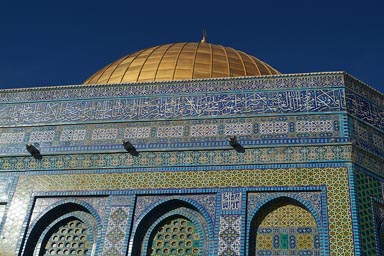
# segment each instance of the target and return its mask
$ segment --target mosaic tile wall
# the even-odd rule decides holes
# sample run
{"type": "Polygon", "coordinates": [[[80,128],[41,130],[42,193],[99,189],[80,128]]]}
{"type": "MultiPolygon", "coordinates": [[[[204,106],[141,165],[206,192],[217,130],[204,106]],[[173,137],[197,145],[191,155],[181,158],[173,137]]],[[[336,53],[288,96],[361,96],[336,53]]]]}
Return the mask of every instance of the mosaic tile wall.
{"type": "Polygon", "coordinates": [[[126,235],[129,230],[128,225],[129,218],[131,214],[131,206],[132,196],[114,196],[111,203],[109,219],[108,226],[106,233],[102,255],[107,256],[123,256],[127,245],[126,235]]]}
{"type": "MultiPolygon", "coordinates": [[[[281,186],[300,186],[296,189],[302,189],[302,186],[327,185],[328,214],[330,227],[337,227],[337,229],[331,228],[329,242],[332,255],[353,255],[353,246],[348,187],[348,170],[344,168],[309,168],[287,169],[251,169],[229,170],[221,168],[209,171],[193,171],[192,166],[189,171],[182,170],[176,171],[147,172],[117,173],[106,171],[98,174],[84,173],[37,175],[23,175],[19,177],[19,183],[14,196],[14,202],[10,206],[7,220],[5,224],[3,234],[7,239],[1,241],[0,252],[6,255],[16,250],[17,241],[24,224],[24,217],[27,213],[31,194],[39,191],[52,193],[48,191],[82,191],[88,193],[96,188],[100,191],[132,189],[137,190],[144,189],[148,191],[162,189],[176,188],[179,192],[192,193],[192,189],[204,188],[204,190],[233,187],[257,187],[281,190],[281,186]]],[[[227,214],[231,211],[239,212],[236,208],[239,203],[237,195],[222,197],[226,199],[219,205],[233,210],[225,210],[220,217],[220,221],[223,225],[218,233],[226,234],[224,221],[238,233],[235,214],[227,214]]],[[[237,254],[238,250],[235,246],[232,250],[237,254]]],[[[239,215],[245,214],[240,210],[239,215]]]]}
{"type": "MultiPolygon", "coordinates": [[[[362,253],[369,255],[374,252],[371,196],[378,197],[376,176],[383,176],[383,135],[384,125],[383,96],[346,73],[326,73],[247,78],[219,79],[103,86],[99,85],[7,90],[0,91],[0,189],[0,233],[5,239],[0,239],[0,255],[13,255],[21,250],[23,233],[38,217],[65,197],[83,201],[92,206],[100,218],[104,243],[97,248],[97,255],[125,255],[130,240],[131,226],[159,200],[166,200],[180,194],[187,200],[193,201],[207,213],[205,217],[214,228],[213,251],[219,255],[245,255],[248,241],[245,232],[249,219],[250,202],[258,202],[261,197],[250,201],[248,197],[260,191],[263,196],[288,194],[299,197],[309,206],[317,221],[324,220],[327,225],[315,228],[312,222],[291,230],[295,237],[302,236],[304,244],[295,244],[296,248],[309,248],[308,240],[314,246],[305,252],[318,254],[318,240],[323,241],[321,251],[333,255],[352,255],[361,253],[359,245],[354,244],[361,234],[362,253]],[[352,161],[366,169],[354,168],[358,209],[358,216],[354,207],[354,188],[350,187],[351,170],[346,169],[352,161]],[[43,154],[42,160],[34,160],[25,150],[25,143],[33,143],[43,154]],[[231,148],[226,138],[234,134],[246,150],[241,155],[231,148]],[[139,151],[139,156],[134,157],[126,153],[121,144],[123,139],[129,139],[139,151]],[[9,175],[11,170],[19,179],[15,189],[15,179],[5,185],[3,175],[9,175]],[[310,197],[319,193],[318,202],[310,197]],[[362,228],[356,227],[357,217],[362,228]]],[[[279,239],[275,239],[265,252],[271,253],[287,241],[294,242],[286,238],[283,228],[278,228],[279,239]]],[[[269,230],[273,225],[266,219],[260,231],[269,230]]],[[[298,215],[307,216],[297,208],[291,208],[298,215]]]]}
{"type": "MultiPolygon", "coordinates": [[[[149,195],[151,196],[143,195],[139,195],[136,197],[135,212],[133,222],[133,224],[137,224],[138,219],[142,218],[147,212],[154,204],[159,202],[168,200],[179,199],[179,197],[166,195],[149,195]]],[[[193,194],[191,195],[183,195],[182,198],[183,200],[187,199],[191,200],[204,207],[210,217],[210,222],[214,224],[216,219],[215,215],[216,215],[216,194],[193,194]]]]}
{"type": "Polygon", "coordinates": [[[351,123],[351,132],[352,140],[353,144],[370,153],[378,156],[384,159],[384,131],[380,131],[362,122],[352,118],[348,121],[351,123]]]}
{"type": "Polygon", "coordinates": [[[358,211],[359,223],[361,238],[361,243],[363,255],[376,255],[375,234],[375,229],[373,221],[372,197],[378,198],[382,198],[381,182],[367,174],[363,169],[355,165],[354,167],[354,173],[356,184],[357,203],[358,211]]]}
{"type": "Polygon", "coordinates": [[[338,88],[336,89],[300,89],[288,91],[281,91],[270,92],[266,91],[222,94],[181,96],[177,95],[171,96],[155,96],[143,98],[96,99],[80,101],[76,100],[62,102],[45,102],[12,104],[0,104],[0,121],[3,126],[44,124],[48,125],[78,122],[126,121],[164,119],[184,119],[214,117],[223,117],[245,115],[270,114],[293,114],[301,112],[337,112],[345,110],[345,104],[344,89],[338,88]]]}
{"type": "MultiPolygon", "coordinates": [[[[351,145],[326,145],[324,146],[297,146],[275,147],[267,147],[247,148],[243,154],[239,154],[234,150],[228,146],[221,151],[168,151],[140,152],[139,157],[134,157],[127,153],[105,154],[52,155],[43,156],[41,161],[33,159],[32,157],[6,157],[0,158],[0,169],[6,171],[14,171],[18,170],[22,171],[43,170],[49,171],[56,170],[77,170],[107,168],[126,168],[130,169],[140,167],[167,167],[171,165],[176,166],[207,165],[239,165],[252,164],[309,163],[320,163],[336,161],[350,161],[351,157],[352,149],[351,145]]],[[[363,157],[356,156],[357,161],[364,162],[368,165],[373,165],[372,168],[376,168],[378,172],[383,172],[378,160],[369,162],[363,157]]]]}
{"type": "MultiPolygon", "coordinates": [[[[34,206],[33,211],[32,211],[30,219],[30,224],[31,224],[40,216],[48,210],[46,209],[51,209],[56,206],[54,205],[66,199],[62,197],[40,197],[35,199],[34,206]]],[[[70,200],[75,201],[80,201],[88,203],[91,206],[95,209],[95,213],[99,216],[102,221],[104,221],[106,213],[106,209],[108,198],[106,197],[83,197],[71,196],[70,200]]],[[[105,223],[100,223],[103,224],[105,223]]]]}
{"type": "Polygon", "coordinates": [[[384,163],[384,159],[368,152],[356,146],[353,146],[351,150],[352,152],[351,156],[352,162],[378,175],[383,177],[384,175],[384,168],[383,170],[384,163]]]}
{"type": "Polygon", "coordinates": [[[384,97],[383,93],[381,93],[350,76],[345,76],[345,87],[347,88],[345,92],[346,100],[346,105],[348,113],[356,118],[369,124],[382,131],[384,130],[384,97]]]}
{"type": "Polygon", "coordinates": [[[228,147],[228,137],[236,135],[244,146],[259,145],[287,145],[342,142],[350,142],[345,136],[343,127],[346,120],[343,115],[325,115],[265,117],[199,120],[167,121],[122,123],[97,124],[33,127],[0,128],[0,154],[28,154],[25,147],[27,143],[37,145],[42,154],[49,154],[102,151],[123,151],[122,141],[128,139],[139,151],[156,149],[167,150],[198,148],[215,148],[219,146],[228,147]]]}
{"type": "Polygon", "coordinates": [[[221,215],[220,218],[219,236],[218,249],[218,255],[233,255],[235,256],[240,255],[241,247],[241,227],[242,215],[235,215],[221,215]]]}
{"type": "Polygon", "coordinates": [[[379,255],[383,254],[384,250],[384,221],[383,223],[384,217],[384,200],[380,198],[372,198],[373,213],[375,230],[375,238],[376,250],[378,254],[379,255]]]}

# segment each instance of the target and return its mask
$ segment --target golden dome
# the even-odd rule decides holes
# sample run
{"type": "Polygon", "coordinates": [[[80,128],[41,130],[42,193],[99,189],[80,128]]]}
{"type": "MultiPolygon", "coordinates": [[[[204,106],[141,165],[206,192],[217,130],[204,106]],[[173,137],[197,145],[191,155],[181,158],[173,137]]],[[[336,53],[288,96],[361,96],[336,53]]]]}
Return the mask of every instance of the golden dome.
{"type": "Polygon", "coordinates": [[[279,72],[267,64],[254,57],[243,52],[228,47],[207,43],[203,40],[199,43],[178,43],[161,45],[145,49],[125,56],[101,69],[85,81],[84,84],[103,84],[124,83],[150,81],[181,80],[227,77],[249,76],[272,75],[281,74],[279,72]]]}

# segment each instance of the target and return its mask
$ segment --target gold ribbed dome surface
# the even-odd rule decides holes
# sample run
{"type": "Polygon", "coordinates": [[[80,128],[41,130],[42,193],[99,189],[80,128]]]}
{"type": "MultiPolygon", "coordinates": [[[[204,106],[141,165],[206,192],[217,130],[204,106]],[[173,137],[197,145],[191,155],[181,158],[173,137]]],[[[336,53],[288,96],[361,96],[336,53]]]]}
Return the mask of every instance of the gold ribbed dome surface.
{"type": "Polygon", "coordinates": [[[276,75],[281,73],[262,61],[241,51],[219,45],[202,42],[198,43],[194,42],[190,43],[176,43],[157,46],[138,51],[123,57],[101,69],[85,81],[84,84],[104,84],[123,83],[153,81],[178,80],[246,76],[276,75]]]}

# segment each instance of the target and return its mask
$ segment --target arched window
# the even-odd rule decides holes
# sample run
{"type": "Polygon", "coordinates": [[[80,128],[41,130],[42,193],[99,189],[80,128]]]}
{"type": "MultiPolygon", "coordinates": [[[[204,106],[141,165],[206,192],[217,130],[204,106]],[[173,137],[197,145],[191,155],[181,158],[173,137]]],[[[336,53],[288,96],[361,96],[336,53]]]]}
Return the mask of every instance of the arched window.
{"type": "Polygon", "coordinates": [[[172,217],[161,222],[153,231],[150,239],[148,245],[148,255],[159,255],[157,256],[166,255],[200,255],[200,249],[201,243],[199,234],[198,229],[193,222],[186,218],[177,216],[172,216],[172,217]]]}
{"type": "Polygon", "coordinates": [[[132,251],[130,255],[201,255],[209,255],[210,242],[211,238],[208,229],[208,224],[206,219],[198,209],[189,203],[179,200],[169,200],[155,207],[142,218],[137,226],[132,242],[132,251]]]}
{"type": "Polygon", "coordinates": [[[95,219],[88,211],[85,207],[74,203],[65,203],[54,208],[41,217],[33,226],[31,231],[28,235],[27,241],[23,253],[24,256],[37,255],[94,255],[96,240],[97,221],[95,219]]]}
{"type": "Polygon", "coordinates": [[[249,255],[320,255],[320,247],[319,234],[316,222],[311,212],[301,204],[295,200],[285,197],[274,200],[263,206],[253,218],[251,223],[249,247],[249,255]]]}

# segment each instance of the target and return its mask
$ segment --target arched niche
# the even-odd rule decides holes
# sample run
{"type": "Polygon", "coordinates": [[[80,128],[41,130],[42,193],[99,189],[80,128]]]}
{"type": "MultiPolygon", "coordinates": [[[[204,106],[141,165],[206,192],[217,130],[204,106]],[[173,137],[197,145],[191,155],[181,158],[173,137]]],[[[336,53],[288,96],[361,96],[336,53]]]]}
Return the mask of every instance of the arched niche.
{"type": "Polygon", "coordinates": [[[320,255],[320,236],[318,226],[315,217],[305,205],[292,198],[283,196],[272,200],[263,205],[254,215],[252,218],[250,226],[248,253],[250,256],[263,255],[320,255]]]}
{"type": "Polygon", "coordinates": [[[70,202],[65,201],[57,203],[49,210],[43,214],[32,224],[28,233],[22,255],[26,256],[35,255],[90,255],[95,255],[96,251],[97,240],[100,236],[100,225],[98,219],[94,217],[94,212],[91,207],[84,203],[70,202]]]}
{"type": "Polygon", "coordinates": [[[206,214],[203,214],[199,208],[188,202],[177,199],[169,199],[158,204],[146,213],[139,221],[135,229],[131,243],[132,250],[129,253],[129,255],[170,255],[173,251],[179,255],[210,255],[210,251],[212,238],[211,229],[208,224],[206,214]]]}

